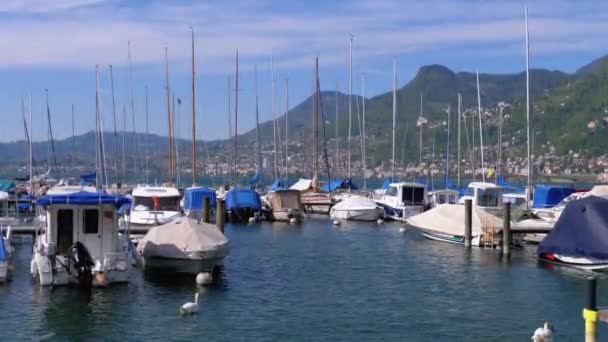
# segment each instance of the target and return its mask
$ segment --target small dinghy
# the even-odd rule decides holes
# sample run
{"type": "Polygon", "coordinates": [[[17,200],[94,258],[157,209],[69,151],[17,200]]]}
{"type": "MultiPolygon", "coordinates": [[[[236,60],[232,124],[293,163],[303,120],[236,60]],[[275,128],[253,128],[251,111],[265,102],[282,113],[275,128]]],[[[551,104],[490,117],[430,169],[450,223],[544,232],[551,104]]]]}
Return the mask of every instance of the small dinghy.
{"type": "Polygon", "coordinates": [[[375,201],[373,199],[356,195],[352,195],[343,198],[341,201],[333,206],[330,211],[330,217],[336,219],[350,220],[367,221],[375,221],[383,216],[383,210],[377,206],[375,201]]]}
{"type": "Polygon", "coordinates": [[[224,258],[229,252],[229,242],[220,230],[214,225],[200,222],[188,217],[181,217],[169,223],[151,228],[147,234],[139,241],[137,248],[138,255],[142,257],[145,270],[154,270],[166,272],[196,274],[203,272],[212,272],[215,267],[222,264],[224,258]]]}
{"type": "Polygon", "coordinates": [[[560,216],[553,229],[539,245],[537,252],[538,256],[541,260],[563,265],[594,271],[608,271],[608,200],[600,197],[590,196],[569,203],[560,216]]]}

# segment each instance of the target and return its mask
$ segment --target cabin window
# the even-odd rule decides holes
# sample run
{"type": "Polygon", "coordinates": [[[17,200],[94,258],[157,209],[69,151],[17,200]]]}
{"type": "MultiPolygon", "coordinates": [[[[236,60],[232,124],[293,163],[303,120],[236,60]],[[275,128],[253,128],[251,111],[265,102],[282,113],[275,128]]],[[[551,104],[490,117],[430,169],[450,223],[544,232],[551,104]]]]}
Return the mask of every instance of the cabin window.
{"type": "Polygon", "coordinates": [[[61,209],[57,211],[57,252],[62,254],[67,253],[69,249],[73,243],[73,210],[67,209],[61,209]]]}
{"type": "Polygon", "coordinates": [[[478,189],[477,201],[477,205],[483,207],[499,207],[501,204],[501,200],[502,196],[500,188],[492,188],[488,189],[478,189]]]}
{"type": "Polygon", "coordinates": [[[407,205],[420,205],[424,204],[424,200],[425,189],[421,187],[411,187],[407,188],[403,188],[402,199],[404,204],[407,205]]]}
{"type": "Polygon", "coordinates": [[[155,210],[164,211],[179,211],[180,206],[179,203],[180,197],[156,197],[156,207],[154,198],[150,197],[133,197],[133,205],[134,211],[151,211],[155,210]]]}
{"type": "Polygon", "coordinates": [[[83,213],[83,226],[84,224],[83,230],[85,234],[97,234],[99,230],[99,211],[96,209],[85,209],[83,213]]]}
{"type": "Polygon", "coordinates": [[[389,187],[386,193],[386,195],[391,196],[397,196],[398,192],[398,189],[395,187],[389,187]]]}
{"type": "Polygon", "coordinates": [[[444,195],[439,195],[439,199],[438,202],[439,204],[443,204],[446,203],[446,196],[444,195]]]}

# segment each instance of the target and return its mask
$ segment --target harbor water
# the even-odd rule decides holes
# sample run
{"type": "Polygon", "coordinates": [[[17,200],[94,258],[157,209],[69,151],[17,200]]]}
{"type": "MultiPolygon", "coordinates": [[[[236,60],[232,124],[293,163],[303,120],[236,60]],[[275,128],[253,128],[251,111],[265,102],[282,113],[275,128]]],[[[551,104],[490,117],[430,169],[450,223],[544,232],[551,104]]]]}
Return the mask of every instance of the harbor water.
{"type": "MultiPolygon", "coordinates": [[[[40,288],[30,277],[31,240],[25,239],[15,245],[17,249],[13,279],[0,287],[0,330],[2,341],[40,340],[51,341],[82,340],[136,341],[141,340],[274,341],[529,341],[534,330],[547,320],[554,324],[558,341],[581,341],[584,335],[582,315],[585,273],[541,263],[535,258],[535,246],[515,250],[509,261],[502,260],[496,251],[476,249],[467,251],[461,246],[428,241],[415,231],[399,232],[399,224],[343,223],[338,228],[326,217],[317,217],[296,225],[277,223],[263,223],[251,225],[226,225],[226,234],[232,245],[221,274],[212,286],[200,290],[199,315],[181,317],[178,308],[185,302],[193,301],[197,289],[193,276],[184,277],[142,274],[137,268],[132,270],[129,284],[83,292],[73,288],[40,288]]],[[[606,281],[600,278],[599,305],[608,303],[606,281]]],[[[608,337],[607,328],[600,326],[600,339],[608,337]]]]}

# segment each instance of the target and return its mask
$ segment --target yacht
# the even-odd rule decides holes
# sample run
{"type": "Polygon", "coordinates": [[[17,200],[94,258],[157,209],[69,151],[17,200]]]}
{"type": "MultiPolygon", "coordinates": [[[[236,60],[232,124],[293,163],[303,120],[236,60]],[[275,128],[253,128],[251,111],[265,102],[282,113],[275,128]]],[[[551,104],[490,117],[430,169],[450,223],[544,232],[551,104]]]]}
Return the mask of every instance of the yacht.
{"type": "Polygon", "coordinates": [[[128,231],[135,233],[145,233],[152,227],[170,222],[173,219],[181,216],[180,201],[180,194],[177,188],[163,186],[159,187],[144,185],[139,185],[133,189],[131,197],[130,210],[125,219],[128,224],[128,231]]]}
{"type": "Polygon", "coordinates": [[[375,201],[377,205],[383,208],[385,217],[389,219],[400,221],[404,221],[413,216],[423,212],[428,207],[428,202],[426,186],[424,184],[416,183],[401,182],[399,183],[391,183],[383,194],[375,201]]]}
{"type": "Polygon", "coordinates": [[[119,195],[110,195],[100,191],[83,188],[76,192],[73,188],[58,187],[49,189],[47,195],[37,198],[36,205],[39,212],[36,232],[41,231],[40,235],[35,236],[31,266],[31,274],[42,286],[76,284],[86,287],[95,286],[103,286],[113,283],[128,282],[128,274],[127,249],[119,237],[117,229],[117,209],[129,203],[129,199],[119,195]]]}

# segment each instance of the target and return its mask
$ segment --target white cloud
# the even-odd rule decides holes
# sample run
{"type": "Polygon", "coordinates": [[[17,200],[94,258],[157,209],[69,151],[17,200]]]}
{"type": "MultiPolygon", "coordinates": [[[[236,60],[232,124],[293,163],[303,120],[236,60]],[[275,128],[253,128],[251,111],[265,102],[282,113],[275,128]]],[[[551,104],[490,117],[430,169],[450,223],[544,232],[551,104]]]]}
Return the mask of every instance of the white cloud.
{"type": "MultiPolygon", "coordinates": [[[[305,5],[294,3],[281,4],[281,9],[271,2],[178,3],[172,2],[125,3],[117,4],[108,0],[13,0],[0,5],[0,13],[5,12],[5,20],[0,21],[0,46],[11,46],[0,55],[0,63],[3,67],[26,66],[74,66],[89,67],[94,64],[125,64],[127,39],[134,43],[134,63],[153,64],[162,62],[164,45],[168,45],[173,60],[187,60],[189,53],[189,25],[195,26],[197,36],[197,53],[202,63],[214,65],[213,71],[231,70],[235,48],[239,47],[242,55],[249,64],[267,62],[270,53],[276,55],[278,67],[308,67],[314,55],[320,55],[324,64],[345,63],[348,33],[355,33],[356,58],[371,58],[381,55],[396,55],[416,51],[473,48],[494,52],[497,44],[513,47],[523,40],[523,6],[519,3],[430,1],[405,3],[395,0],[343,2],[305,5]],[[21,12],[44,13],[29,16],[21,12]]],[[[531,9],[531,36],[535,53],[555,53],[577,49],[599,49],[607,43],[605,10],[608,6],[602,2],[588,2],[582,5],[565,1],[538,1],[531,9]]]]}

